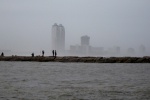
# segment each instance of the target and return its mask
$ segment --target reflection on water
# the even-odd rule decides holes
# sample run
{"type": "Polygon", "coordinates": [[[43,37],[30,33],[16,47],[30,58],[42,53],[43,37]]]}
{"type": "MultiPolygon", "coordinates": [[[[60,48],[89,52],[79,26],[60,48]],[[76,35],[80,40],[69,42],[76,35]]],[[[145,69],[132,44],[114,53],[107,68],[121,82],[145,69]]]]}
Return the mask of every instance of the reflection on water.
{"type": "Polygon", "coordinates": [[[37,62],[0,62],[0,100],[8,100],[6,99],[13,100],[51,100],[150,100],[150,64],[97,64],[91,63],[93,64],[87,63],[69,63],[37,62]]]}

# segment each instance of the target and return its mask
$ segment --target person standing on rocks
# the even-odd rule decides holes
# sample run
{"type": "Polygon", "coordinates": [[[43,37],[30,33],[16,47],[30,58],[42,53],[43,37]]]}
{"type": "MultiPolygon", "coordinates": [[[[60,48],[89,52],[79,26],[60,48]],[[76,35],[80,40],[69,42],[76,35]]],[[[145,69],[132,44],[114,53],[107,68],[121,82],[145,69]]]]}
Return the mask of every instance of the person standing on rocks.
{"type": "Polygon", "coordinates": [[[54,50],[52,50],[53,58],[54,56],[54,50]]]}
{"type": "Polygon", "coordinates": [[[57,53],[55,49],[55,58],[57,55],[57,53]]]}
{"type": "Polygon", "coordinates": [[[2,58],[4,55],[3,51],[1,54],[2,58]]]}
{"type": "Polygon", "coordinates": [[[42,51],[42,56],[44,56],[44,52],[45,53],[43,49],[42,51]]]}
{"type": "Polygon", "coordinates": [[[34,53],[32,53],[31,56],[34,57],[34,53]]]}

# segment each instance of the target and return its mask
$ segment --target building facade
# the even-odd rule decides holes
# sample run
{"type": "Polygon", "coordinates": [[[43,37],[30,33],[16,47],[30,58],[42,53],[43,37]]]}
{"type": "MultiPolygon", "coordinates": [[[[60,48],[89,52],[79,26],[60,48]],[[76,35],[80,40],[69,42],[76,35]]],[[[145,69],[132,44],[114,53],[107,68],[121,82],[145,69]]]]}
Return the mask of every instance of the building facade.
{"type": "Polygon", "coordinates": [[[65,50],[65,29],[63,25],[62,24],[58,25],[55,23],[52,27],[52,47],[51,48],[52,50],[63,51],[65,50]]]}
{"type": "Polygon", "coordinates": [[[89,46],[90,41],[90,37],[86,35],[84,36],[82,36],[81,39],[81,46],[86,46],[84,45],[89,46]]]}

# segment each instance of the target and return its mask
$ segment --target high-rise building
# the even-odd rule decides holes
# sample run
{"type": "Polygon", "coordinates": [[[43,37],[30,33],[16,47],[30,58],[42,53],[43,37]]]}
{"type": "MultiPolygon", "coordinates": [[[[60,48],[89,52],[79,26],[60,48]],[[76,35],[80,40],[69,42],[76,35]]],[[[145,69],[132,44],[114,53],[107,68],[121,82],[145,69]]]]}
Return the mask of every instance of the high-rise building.
{"type": "Polygon", "coordinates": [[[51,47],[52,50],[63,51],[65,50],[65,29],[63,25],[62,24],[58,25],[55,23],[52,27],[52,49],[51,47]]]}
{"type": "Polygon", "coordinates": [[[60,49],[61,50],[65,50],[65,32],[64,25],[63,27],[61,23],[58,27],[59,27],[59,31],[60,37],[59,35],[60,39],[60,42],[59,40],[60,46],[59,45],[60,49]]]}
{"type": "Polygon", "coordinates": [[[90,42],[89,44],[90,38],[90,37],[86,35],[84,36],[82,36],[81,39],[81,52],[84,54],[88,55],[90,51],[90,44],[89,46],[90,42]]]}
{"type": "Polygon", "coordinates": [[[57,47],[58,45],[58,25],[55,23],[52,27],[52,47],[50,48],[55,49],[59,48],[57,47]]]}
{"type": "Polygon", "coordinates": [[[127,51],[128,55],[131,56],[135,55],[135,51],[134,48],[128,48],[127,51]]]}
{"type": "Polygon", "coordinates": [[[81,46],[85,45],[89,46],[90,37],[86,35],[84,36],[82,36],[81,39],[81,46]]]}
{"type": "Polygon", "coordinates": [[[140,45],[139,47],[139,51],[138,56],[146,56],[146,47],[144,45],[140,45]]]}
{"type": "Polygon", "coordinates": [[[145,53],[146,49],[144,45],[140,45],[139,50],[140,53],[145,53]]]}

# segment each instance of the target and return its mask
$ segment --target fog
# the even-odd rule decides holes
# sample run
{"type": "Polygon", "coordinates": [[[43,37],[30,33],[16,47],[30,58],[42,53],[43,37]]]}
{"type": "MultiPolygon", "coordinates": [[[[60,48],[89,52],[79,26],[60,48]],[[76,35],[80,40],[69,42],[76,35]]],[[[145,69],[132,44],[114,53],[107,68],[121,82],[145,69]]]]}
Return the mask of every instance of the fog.
{"type": "MultiPolygon", "coordinates": [[[[80,37],[86,35],[90,37],[90,46],[95,47],[103,47],[104,50],[107,51],[116,46],[120,47],[121,53],[119,56],[130,56],[130,53],[127,55],[127,51],[131,52],[135,49],[135,56],[150,56],[150,44],[149,46],[150,40],[150,12],[149,14],[150,6],[150,0],[0,0],[0,51],[4,51],[6,55],[28,55],[30,56],[33,51],[36,55],[40,55],[43,49],[47,55],[51,55],[51,38],[52,26],[55,23],[64,25],[65,31],[65,49],[70,51],[70,45],[80,45],[80,37]],[[142,44],[145,48],[144,54],[139,54],[139,48],[142,44]]],[[[71,55],[69,52],[67,55],[71,55]]],[[[109,56],[109,53],[106,55],[109,56]]]]}

